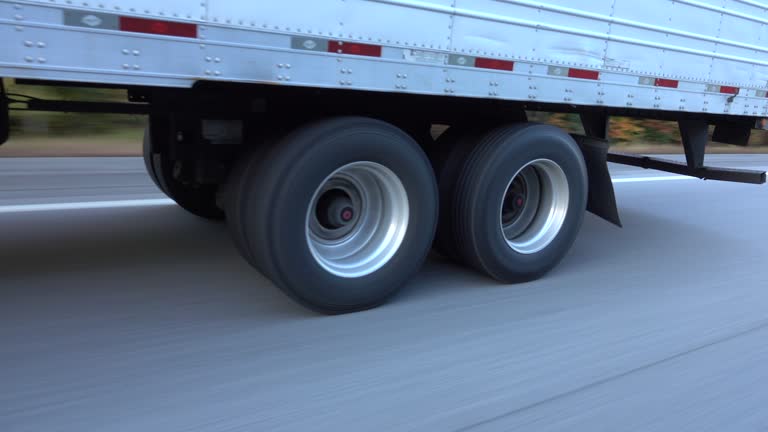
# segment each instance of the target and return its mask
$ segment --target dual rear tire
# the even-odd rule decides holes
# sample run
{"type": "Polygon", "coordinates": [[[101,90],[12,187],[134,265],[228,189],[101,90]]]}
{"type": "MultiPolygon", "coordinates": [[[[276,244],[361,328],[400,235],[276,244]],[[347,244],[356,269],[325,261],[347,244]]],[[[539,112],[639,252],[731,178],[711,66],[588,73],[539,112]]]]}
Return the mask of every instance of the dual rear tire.
{"type": "MultiPolygon", "coordinates": [[[[573,244],[584,216],[587,196],[587,173],[579,147],[568,134],[552,126],[524,123],[498,127],[451,128],[432,145],[429,158],[409,134],[388,123],[363,117],[340,117],[308,123],[244,154],[233,167],[224,190],[225,215],[234,241],[244,258],[296,301],[316,311],[333,314],[370,309],[386,301],[416,273],[433,247],[440,253],[503,282],[518,282],[538,278],[557,264],[573,244]]],[[[224,213],[215,206],[215,192],[187,189],[168,180],[163,160],[156,155],[147,166],[160,186],[185,209],[207,218],[223,217],[224,213]]]]}

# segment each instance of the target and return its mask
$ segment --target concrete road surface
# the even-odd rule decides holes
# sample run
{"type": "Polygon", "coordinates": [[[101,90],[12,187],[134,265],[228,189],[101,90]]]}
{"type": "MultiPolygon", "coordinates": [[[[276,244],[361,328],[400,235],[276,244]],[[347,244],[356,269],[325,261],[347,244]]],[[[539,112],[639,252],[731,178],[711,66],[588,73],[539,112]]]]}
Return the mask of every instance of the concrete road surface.
{"type": "MultiPolygon", "coordinates": [[[[660,173],[613,166],[624,229],[619,229],[589,215],[572,251],[558,268],[538,282],[503,286],[470,271],[432,257],[417,277],[392,302],[368,312],[332,317],[315,315],[295,305],[238,257],[223,225],[199,220],[166,203],[143,172],[141,161],[134,159],[0,159],[0,432],[95,431],[591,431],[768,431],[768,187],[680,179],[660,173]]],[[[766,155],[708,157],[709,165],[768,168],[766,155]]]]}

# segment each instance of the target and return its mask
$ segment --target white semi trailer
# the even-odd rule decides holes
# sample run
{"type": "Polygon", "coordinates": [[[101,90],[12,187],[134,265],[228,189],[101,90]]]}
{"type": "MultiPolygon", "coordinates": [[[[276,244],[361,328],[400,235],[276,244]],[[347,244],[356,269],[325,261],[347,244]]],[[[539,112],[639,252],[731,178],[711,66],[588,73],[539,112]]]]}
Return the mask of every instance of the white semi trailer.
{"type": "Polygon", "coordinates": [[[328,314],[355,311],[380,305],[417,271],[431,249],[508,284],[537,278],[557,264],[572,245],[587,210],[619,225],[607,160],[703,178],[764,184],[765,172],[706,167],[703,163],[707,140],[745,146],[757,119],[768,115],[768,4],[754,0],[357,0],[0,0],[0,77],[13,78],[18,84],[92,86],[128,89],[129,100],[120,104],[29,99],[0,92],[0,142],[8,138],[8,109],[96,112],[145,113],[150,117],[143,150],[148,172],[161,190],[187,210],[204,218],[225,219],[242,256],[299,303],[328,314]],[[607,126],[612,114],[679,121],[686,164],[608,152],[607,126]],[[553,126],[527,122],[527,110],[578,113],[586,134],[577,137],[553,126]],[[450,126],[439,138],[430,133],[435,124],[450,126]]]}

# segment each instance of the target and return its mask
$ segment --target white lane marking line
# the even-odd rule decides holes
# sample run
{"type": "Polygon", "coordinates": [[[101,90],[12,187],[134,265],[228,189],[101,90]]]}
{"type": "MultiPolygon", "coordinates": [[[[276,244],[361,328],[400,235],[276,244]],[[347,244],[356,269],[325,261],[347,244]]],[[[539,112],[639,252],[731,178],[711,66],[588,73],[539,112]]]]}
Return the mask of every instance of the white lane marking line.
{"type": "MultiPolygon", "coordinates": [[[[677,175],[673,175],[671,176],[661,176],[637,177],[621,178],[621,177],[612,179],[612,183],[624,183],[647,182],[659,181],[692,180],[702,180],[696,177],[677,175]]],[[[768,171],[768,167],[764,167],[760,166],[756,167],[747,167],[746,169],[761,171],[768,171]]]]}
{"type": "Polygon", "coordinates": [[[642,177],[622,178],[618,178],[612,179],[612,183],[628,183],[643,182],[666,181],[689,180],[701,180],[695,177],[683,176],[655,176],[653,177],[642,177]]]}
{"type": "Polygon", "coordinates": [[[9,213],[36,212],[68,210],[96,209],[109,208],[119,208],[142,207],[169,205],[175,204],[174,200],[164,198],[158,199],[115,200],[111,201],[78,202],[62,203],[38,204],[10,205],[0,206],[0,214],[9,213]]]}
{"type": "MultiPolygon", "coordinates": [[[[158,199],[119,200],[111,201],[80,202],[64,203],[14,205],[0,206],[0,214],[9,213],[36,212],[50,211],[69,210],[97,209],[110,208],[149,207],[151,206],[174,205],[175,201],[165,198],[158,199]]],[[[699,180],[698,178],[685,176],[656,176],[654,177],[642,177],[620,178],[611,179],[613,183],[633,183],[663,181],[694,180],[699,180]]]]}

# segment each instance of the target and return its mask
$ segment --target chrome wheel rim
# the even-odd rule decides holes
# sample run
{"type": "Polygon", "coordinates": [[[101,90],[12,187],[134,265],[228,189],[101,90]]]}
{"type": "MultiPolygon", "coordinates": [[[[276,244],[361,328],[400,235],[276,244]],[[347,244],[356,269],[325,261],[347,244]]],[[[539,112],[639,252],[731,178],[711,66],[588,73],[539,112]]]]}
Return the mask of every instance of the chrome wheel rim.
{"type": "Polygon", "coordinates": [[[564,171],[557,163],[548,159],[539,159],[528,163],[517,172],[508,183],[502,202],[500,213],[500,228],[508,246],[515,251],[522,254],[531,254],[541,251],[553,241],[564,225],[569,203],[570,194],[568,181],[564,171]]]}
{"type": "Polygon", "coordinates": [[[409,219],[409,205],[405,187],[393,171],[377,162],[361,161],[345,165],[335,171],[325,179],[315,192],[307,212],[305,230],[309,248],[316,262],[327,271],[339,277],[354,278],[371,274],[389,262],[403,242],[409,219]]]}

